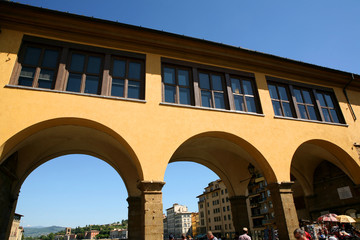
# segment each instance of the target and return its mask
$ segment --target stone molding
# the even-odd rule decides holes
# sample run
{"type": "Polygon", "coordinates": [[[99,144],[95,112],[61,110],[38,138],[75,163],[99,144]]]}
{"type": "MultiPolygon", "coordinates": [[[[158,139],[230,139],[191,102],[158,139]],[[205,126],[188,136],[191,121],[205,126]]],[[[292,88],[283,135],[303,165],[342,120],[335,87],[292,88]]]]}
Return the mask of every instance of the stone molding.
{"type": "Polygon", "coordinates": [[[138,185],[138,187],[143,193],[148,194],[162,194],[162,188],[165,184],[165,182],[161,181],[141,181],[138,185]]]}

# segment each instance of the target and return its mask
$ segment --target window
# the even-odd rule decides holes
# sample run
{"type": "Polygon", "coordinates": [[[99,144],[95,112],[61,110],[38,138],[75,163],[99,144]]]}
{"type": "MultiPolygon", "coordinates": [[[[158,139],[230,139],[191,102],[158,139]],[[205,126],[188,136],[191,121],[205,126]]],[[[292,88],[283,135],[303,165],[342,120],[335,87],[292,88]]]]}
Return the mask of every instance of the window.
{"type": "Polygon", "coordinates": [[[302,88],[294,88],[294,93],[296,101],[297,108],[299,112],[300,118],[304,119],[319,120],[319,117],[317,116],[317,112],[315,108],[314,98],[312,93],[311,90],[302,88]]]}
{"type": "Polygon", "coordinates": [[[224,81],[223,76],[217,73],[199,72],[199,83],[201,98],[201,106],[205,107],[223,109],[227,109],[227,106],[225,102],[224,81]]]}
{"type": "Polygon", "coordinates": [[[256,103],[253,84],[250,80],[232,76],[231,79],[231,85],[234,98],[235,108],[236,110],[240,111],[251,112],[256,113],[257,111],[256,103]]]}
{"type": "Polygon", "coordinates": [[[112,60],[110,76],[112,81],[111,82],[111,96],[115,96],[129,98],[139,99],[141,95],[142,81],[142,75],[143,63],[140,61],[115,57],[112,60]]]}
{"type": "MultiPolygon", "coordinates": [[[[192,105],[200,107],[223,109],[253,113],[261,113],[260,103],[254,79],[254,74],[215,67],[192,63],[172,59],[162,58],[162,65],[163,99],[163,102],[186,105],[192,105]]],[[[209,191],[214,191],[212,186],[209,191]]],[[[214,187],[219,188],[218,183],[214,187]]]]}
{"type": "Polygon", "coordinates": [[[59,63],[60,50],[56,48],[44,46],[40,46],[31,44],[24,44],[23,47],[22,54],[20,55],[19,62],[21,65],[21,70],[19,75],[17,84],[23,86],[36,87],[40,88],[53,89],[56,77],[57,70],[59,63]]]}
{"type": "Polygon", "coordinates": [[[333,92],[332,89],[308,85],[309,84],[295,83],[270,77],[267,77],[269,81],[268,84],[270,94],[274,110],[275,115],[302,119],[334,123],[345,123],[344,119],[341,113],[340,108],[333,92]]]}
{"type": "Polygon", "coordinates": [[[22,45],[19,55],[17,64],[10,82],[12,84],[29,87],[55,90],[88,94],[138,99],[144,99],[145,72],[144,65],[145,55],[82,45],[27,36],[24,36],[22,45]]]}
{"type": "Polygon", "coordinates": [[[287,87],[283,85],[273,83],[269,83],[268,85],[271,99],[272,101],[274,111],[276,116],[294,117],[292,116],[294,116],[290,99],[289,95],[289,91],[287,87]]]}
{"type": "Polygon", "coordinates": [[[68,65],[68,69],[69,75],[67,81],[66,91],[75,92],[87,93],[94,94],[99,94],[100,81],[102,69],[102,63],[103,61],[102,56],[88,53],[76,52],[72,52],[70,55],[70,60],[68,65]]]}
{"type": "Polygon", "coordinates": [[[163,80],[163,85],[164,101],[169,103],[173,103],[189,105],[193,105],[192,86],[191,76],[191,72],[189,69],[172,66],[166,65],[163,68],[163,74],[162,78],[163,80]]]}
{"type": "Polygon", "coordinates": [[[319,102],[321,111],[322,116],[323,114],[324,121],[329,122],[340,123],[341,116],[340,118],[339,116],[339,112],[336,108],[334,102],[336,101],[332,98],[334,97],[328,93],[317,91],[317,98],[319,102]]]}

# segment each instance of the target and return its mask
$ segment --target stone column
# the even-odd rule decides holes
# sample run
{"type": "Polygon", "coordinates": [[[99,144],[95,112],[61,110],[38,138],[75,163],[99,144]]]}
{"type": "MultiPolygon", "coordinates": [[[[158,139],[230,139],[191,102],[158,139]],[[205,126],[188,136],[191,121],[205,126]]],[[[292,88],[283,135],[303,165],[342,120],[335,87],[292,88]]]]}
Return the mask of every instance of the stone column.
{"type": "Polygon", "coordinates": [[[142,205],[144,210],[143,213],[143,237],[138,239],[151,240],[156,240],[163,239],[163,211],[162,198],[162,194],[161,190],[165,182],[157,181],[156,182],[152,181],[142,181],[138,187],[142,192],[142,205]]]}
{"type": "Polygon", "coordinates": [[[8,240],[10,233],[16,205],[18,196],[18,193],[14,194],[14,187],[18,180],[16,175],[17,159],[17,152],[3,162],[0,166],[0,240],[8,240]]]}
{"type": "Polygon", "coordinates": [[[235,229],[235,233],[236,232],[242,233],[242,228],[245,227],[249,228],[249,220],[247,206],[246,201],[246,197],[244,196],[234,196],[229,198],[231,204],[231,208],[233,225],[235,229]]]}
{"type": "Polygon", "coordinates": [[[129,205],[128,210],[128,239],[131,240],[143,239],[144,234],[143,231],[143,219],[144,213],[143,215],[142,198],[140,197],[128,197],[127,200],[129,205]]]}
{"type": "Polygon", "coordinates": [[[268,189],[270,190],[275,214],[275,219],[276,225],[278,229],[279,239],[284,240],[290,240],[290,239],[294,240],[293,231],[299,227],[298,219],[294,203],[293,196],[291,188],[293,182],[283,182],[281,183],[272,183],[268,185],[268,189]]]}

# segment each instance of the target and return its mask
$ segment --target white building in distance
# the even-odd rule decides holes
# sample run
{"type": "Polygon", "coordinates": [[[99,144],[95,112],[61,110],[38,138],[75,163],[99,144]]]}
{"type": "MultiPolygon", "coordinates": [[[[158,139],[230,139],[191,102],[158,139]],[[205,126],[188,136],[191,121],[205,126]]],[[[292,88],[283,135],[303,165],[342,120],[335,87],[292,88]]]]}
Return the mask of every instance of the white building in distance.
{"type": "Polygon", "coordinates": [[[173,234],[175,238],[180,238],[183,233],[187,235],[190,234],[191,226],[191,212],[188,212],[188,210],[187,206],[181,205],[180,205],[176,203],[170,208],[166,209],[167,216],[164,220],[164,225],[168,227],[166,229],[164,226],[164,239],[165,239],[169,236],[167,235],[173,234]]]}

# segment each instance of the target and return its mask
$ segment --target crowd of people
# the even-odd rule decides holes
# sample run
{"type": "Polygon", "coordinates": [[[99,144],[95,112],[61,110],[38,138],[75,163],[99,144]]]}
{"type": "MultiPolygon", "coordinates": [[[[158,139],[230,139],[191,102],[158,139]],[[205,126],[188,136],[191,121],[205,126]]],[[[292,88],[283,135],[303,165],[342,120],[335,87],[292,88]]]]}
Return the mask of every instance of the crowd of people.
{"type": "Polygon", "coordinates": [[[339,224],[325,224],[318,228],[316,232],[316,234],[310,234],[306,231],[304,227],[303,228],[299,228],[294,231],[294,236],[296,239],[303,240],[317,240],[315,239],[322,240],[360,240],[360,231],[355,228],[350,224],[343,224],[337,225],[339,224]]]}

